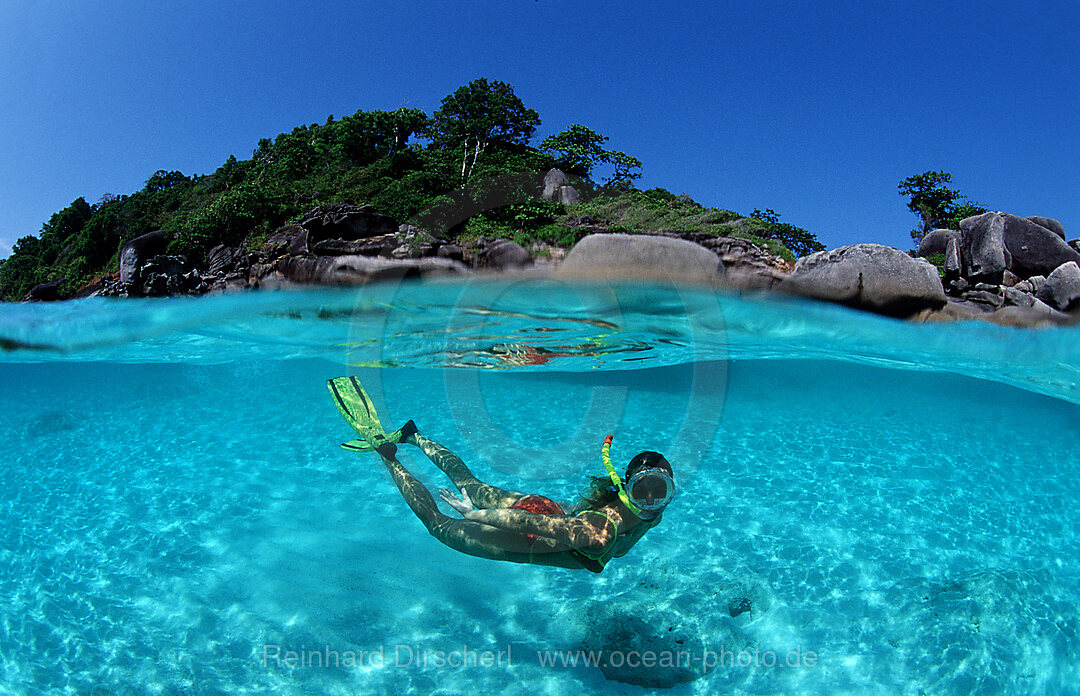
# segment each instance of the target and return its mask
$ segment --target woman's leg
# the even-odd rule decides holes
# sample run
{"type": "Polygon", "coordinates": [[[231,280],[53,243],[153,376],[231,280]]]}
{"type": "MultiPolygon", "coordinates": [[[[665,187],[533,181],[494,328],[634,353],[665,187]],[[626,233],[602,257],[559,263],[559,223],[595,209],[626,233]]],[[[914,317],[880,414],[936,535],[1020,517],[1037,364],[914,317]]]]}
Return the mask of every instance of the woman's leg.
{"type": "Polygon", "coordinates": [[[469,520],[452,518],[440,512],[430,492],[409,472],[397,461],[382,457],[383,462],[408,505],[422,522],[432,536],[449,547],[466,554],[489,559],[525,563],[533,563],[570,568],[581,568],[580,563],[567,553],[532,553],[531,544],[523,534],[501,529],[469,520]]]}
{"type": "Polygon", "coordinates": [[[415,432],[404,440],[420,448],[430,460],[438,466],[451,480],[458,489],[467,493],[475,506],[480,509],[491,509],[508,508],[524,495],[523,494],[503,489],[484,483],[478,479],[474,475],[457,455],[442,445],[415,432]]]}

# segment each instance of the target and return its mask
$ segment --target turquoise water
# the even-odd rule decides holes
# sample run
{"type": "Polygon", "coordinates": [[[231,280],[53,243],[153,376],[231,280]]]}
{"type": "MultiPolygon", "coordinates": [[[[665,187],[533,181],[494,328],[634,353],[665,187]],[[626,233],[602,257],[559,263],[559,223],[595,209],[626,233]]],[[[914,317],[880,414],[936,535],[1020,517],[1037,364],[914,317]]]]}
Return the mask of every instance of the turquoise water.
{"type": "MultiPolygon", "coordinates": [[[[975,324],[916,326],[824,305],[657,287],[589,287],[520,280],[392,284],[356,289],[147,301],[101,301],[0,307],[0,424],[6,451],[0,483],[0,694],[290,694],[647,693],[662,685],[672,694],[921,693],[1080,693],[1080,464],[1080,330],[1022,331],[975,324]],[[482,480],[569,501],[587,475],[600,475],[599,445],[613,431],[615,459],[656,448],[673,462],[680,491],[661,524],[601,575],[488,561],[457,554],[434,541],[409,511],[373,455],[354,455],[336,446],[353,436],[329,400],[324,381],[354,373],[367,385],[387,424],[414,418],[422,431],[460,453],[482,480]],[[685,670],[662,665],[664,650],[684,651],[685,670]],[[606,665],[569,664],[586,648],[606,665]],[[658,666],[625,665],[652,649],[658,666]]],[[[447,484],[433,465],[406,446],[401,460],[432,488],[447,484]]]]}

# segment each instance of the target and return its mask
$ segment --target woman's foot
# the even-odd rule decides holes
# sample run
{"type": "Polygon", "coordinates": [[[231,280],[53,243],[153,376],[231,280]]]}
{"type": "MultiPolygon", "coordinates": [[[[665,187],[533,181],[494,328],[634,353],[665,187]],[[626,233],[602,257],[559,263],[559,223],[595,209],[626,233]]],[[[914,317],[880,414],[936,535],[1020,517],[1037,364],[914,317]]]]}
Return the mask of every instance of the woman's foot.
{"type": "Polygon", "coordinates": [[[417,434],[418,430],[413,420],[409,419],[397,432],[397,442],[402,443],[416,444],[413,436],[417,434]]]}

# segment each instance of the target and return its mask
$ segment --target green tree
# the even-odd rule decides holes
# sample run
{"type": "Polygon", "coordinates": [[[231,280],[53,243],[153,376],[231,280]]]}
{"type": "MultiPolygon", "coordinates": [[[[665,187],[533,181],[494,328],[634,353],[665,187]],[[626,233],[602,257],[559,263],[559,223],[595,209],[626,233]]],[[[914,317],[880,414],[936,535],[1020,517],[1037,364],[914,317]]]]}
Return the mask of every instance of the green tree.
{"type": "Polygon", "coordinates": [[[805,256],[815,252],[824,250],[825,246],[818,241],[815,235],[804,229],[785,222],[780,222],[779,215],[771,209],[755,209],[750,217],[765,223],[764,228],[757,231],[762,237],[779,241],[798,257],[805,256]]]}
{"type": "Polygon", "coordinates": [[[919,217],[919,227],[911,232],[911,236],[916,246],[920,243],[923,237],[935,228],[959,229],[959,222],[966,217],[987,211],[984,207],[969,200],[961,201],[962,195],[959,191],[946,186],[953,180],[951,174],[943,171],[928,171],[901,180],[898,185],[899,195],[908,197],[907,207],[919,217]]]}
{"type": "Polygon", "coordinates": [[[603,145],[609,138],[579,124],[572,124],[567,130],[547,138],[540,144],[540,149],[552,153],[556,158],[556,165],[567,173],[589,178],[597,165],[608,164],[612,165],[612,173],[603,183],[608,186],[629,187],[641,176],[641,162],[636,158],[619,151],[605,150],[603,145]]]}
{"type": "Polygon", "coordinates": [[[486,78],[480,78],[460,88],[442,100],[440,109],[434,113],[428,133],[434,146],[451,150],[460,155],[461,165],[461,182],[468,180],[480,157],[495,142],[510,144],[527,145],[541,120],[535,110],[527,108],[515,94],[511,85],[497,80],[489,82],[486,78]]]}
{"type": "Polygon", "coordinates": [[[639,159],[621,152],[610,152],[607,161],[613,165],[613,173],[604,181],[604,185],[626,188],[632,187],[634,182],[641,177],[642,164],[639,159]]]}
{"type": "Polygon", "coordinates": [[[607,152],[602,146],[609,139],[580,124],[572,124],[569,128],[555,135],[550,136],[541,142],[540,149],[552,153],[556,158],[556,166],[569,174],[589,177],[597,164],[604,162],[607,152]]]}
{"type": "Polygon", "coordinates": [[[179,171],[172,171],[158,170],[147,181],[144,188],[146,192],[151,193],[168,190],[189,183],[191,180],[179,171]]]}

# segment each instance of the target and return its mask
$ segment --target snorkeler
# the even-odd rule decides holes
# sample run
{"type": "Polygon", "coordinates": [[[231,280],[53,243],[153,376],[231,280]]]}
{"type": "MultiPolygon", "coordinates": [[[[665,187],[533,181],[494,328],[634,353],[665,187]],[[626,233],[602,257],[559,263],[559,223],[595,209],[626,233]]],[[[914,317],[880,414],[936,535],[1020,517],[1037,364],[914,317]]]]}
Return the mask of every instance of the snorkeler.
{"type": "Polygon", "coordinates": [[[343,448],[359,452],[377,451],[407,504],[436,539],[454,549],[477,557],[601,572],[610,559],[625,555],[648,530],[660,523],[663,511],[675,492],[671,466],[659,452],[643,451],[632,459],[621,479],[610,460],[611,434],[606,437],[601,453],[608,477],[591,477],[590,487],[569,515],[555,502],[543,496],[509,491],[479,481],[455,453],[420,434],[411,419],[397,432],[385,434],[372,404],[356,377],[341,377],[326,382],[339,411],[362,438],[342,444],[343,448]],[[460,495],[446,488],[440,489],[440,497],[463,516],[461,520],[441,513],[431,493],[396,458],[398,443],[415,445],[450,478],[460,495]]]}

